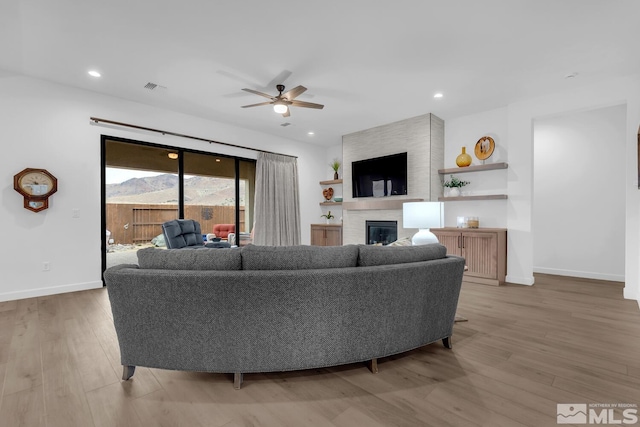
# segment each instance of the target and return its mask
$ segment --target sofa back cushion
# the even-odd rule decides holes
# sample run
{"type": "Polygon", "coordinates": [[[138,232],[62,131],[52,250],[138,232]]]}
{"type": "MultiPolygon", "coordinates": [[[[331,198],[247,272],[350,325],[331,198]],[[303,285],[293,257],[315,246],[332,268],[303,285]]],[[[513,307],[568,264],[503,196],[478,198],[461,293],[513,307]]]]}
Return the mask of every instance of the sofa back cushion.
{"type": "Polygon", "coordinates": [[[370,266],[398,264],[425,261],[446,258],[446,247],[437,243],[424,245],[414,246],[385,246],[359,245],[358,266],[370,266]]]}
{"type": "Polygon", "coordinates": [[[242,261],[240,250],[234,249],[218,249],[200,248],[196,250],[182,249],[166,249],[146,248],[137,251],[139,269],[189,270],[242,270],[242,261]]]}
{"type": "Polygon", "coordinates": [[[297,270],[354,267],[357,265],[358,247],[353,245],[326,247],[301,245],[297,246],[281,246],[277,247],[267,246],[249,245],[242,248],[242,269],[247,270],[297,270]]]}

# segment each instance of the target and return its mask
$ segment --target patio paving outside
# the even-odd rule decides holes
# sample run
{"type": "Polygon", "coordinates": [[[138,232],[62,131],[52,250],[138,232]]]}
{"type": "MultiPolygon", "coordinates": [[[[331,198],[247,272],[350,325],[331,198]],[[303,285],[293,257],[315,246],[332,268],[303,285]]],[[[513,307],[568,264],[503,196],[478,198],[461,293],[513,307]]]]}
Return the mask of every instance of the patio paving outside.
{"type": "Polygon", "coordinates": [[[123,244],[110,245],[107,252],[106,261],[107,269],[115,265],[126,264],[138,264],[137,255],[137,251],[141,249],[156,246],[151,243],[141,244],[135,245],[131,244],[121,245],[123,244]]]}

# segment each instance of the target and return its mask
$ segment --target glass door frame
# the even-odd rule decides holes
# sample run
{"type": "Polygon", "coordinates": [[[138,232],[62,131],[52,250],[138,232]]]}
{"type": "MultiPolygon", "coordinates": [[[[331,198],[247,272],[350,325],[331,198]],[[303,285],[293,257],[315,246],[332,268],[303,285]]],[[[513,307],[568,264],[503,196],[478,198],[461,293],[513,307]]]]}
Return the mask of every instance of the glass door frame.
{"type": "MultiPolygon", "coordinates": [[[[107,142],[112,141],[140,145],[178,152],[178,217],[183,220],[185,211],[184,194],[184,152],[234,159],[235,173],[235,226],[239,237],[240,223],[240,161],[256,163],[256,159],[247,158],[222,154],[199,150],[171,146],[124,138],[101,134],[100,144],[101,166],[101,259],[101,278],[107,266],[106,207],[106,156],[107,142]]],[[[103,278],[103,286],[106,286],[103,278]]]]}

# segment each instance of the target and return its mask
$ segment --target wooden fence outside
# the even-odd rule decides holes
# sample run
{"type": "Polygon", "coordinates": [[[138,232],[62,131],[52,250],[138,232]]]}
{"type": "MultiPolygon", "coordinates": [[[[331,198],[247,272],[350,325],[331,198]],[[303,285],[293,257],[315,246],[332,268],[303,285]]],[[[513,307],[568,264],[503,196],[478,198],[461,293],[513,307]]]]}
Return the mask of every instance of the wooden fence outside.
{"type": "MultiPolygon", "coordinates": [[[[161,226],[164,222],[178,218],[178,206],[166,204],[118,204],[106,203],[106,228],[111,233],[110,237],[117,244],[129,244],[146,243],[163,232],[161,226]]],[[[197,220],[200,224],[203,234],[212,233],[215,224],[235,224],[235,206],[219,206],[185,205],[185,218],[197,220]]],[[[240,206],[240,230],[245,230],[245,208],[240,206]]]]}

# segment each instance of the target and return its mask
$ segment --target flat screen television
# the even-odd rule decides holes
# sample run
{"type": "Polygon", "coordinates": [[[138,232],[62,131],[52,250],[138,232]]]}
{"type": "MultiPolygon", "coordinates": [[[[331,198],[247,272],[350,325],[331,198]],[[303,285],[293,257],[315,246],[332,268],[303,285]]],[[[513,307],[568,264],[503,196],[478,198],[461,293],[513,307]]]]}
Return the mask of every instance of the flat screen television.
{"type": "Polygon", "coordinates": [[[352,194],[354,198],[371,197],[384,197],[396,195],[407,195],[407,152],[397,154],[352,162],[352,194]]]}

